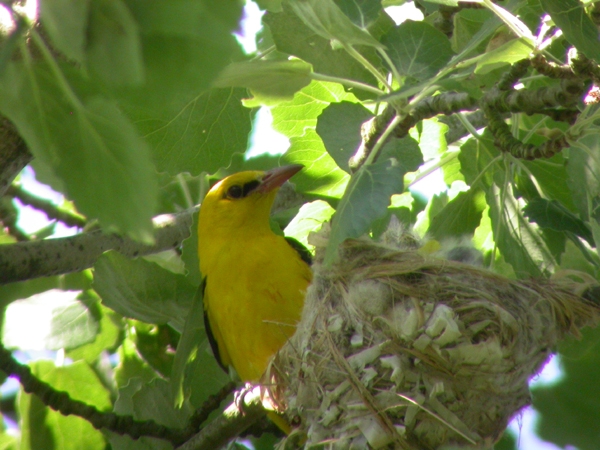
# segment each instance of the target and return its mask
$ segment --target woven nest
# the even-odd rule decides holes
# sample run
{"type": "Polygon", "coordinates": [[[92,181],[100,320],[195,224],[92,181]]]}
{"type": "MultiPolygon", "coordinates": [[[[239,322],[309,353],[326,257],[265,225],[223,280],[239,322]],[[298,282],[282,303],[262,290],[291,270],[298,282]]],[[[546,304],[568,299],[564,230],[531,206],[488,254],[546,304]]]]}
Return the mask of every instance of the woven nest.
{"type": "Polygon", "coordinates": [[[434,449],[447,445],[486,447],[498,440],[511,418],[530,402],[529,379],[541,370],[556,343],[567,334],[578,336],[580,327],[596,324],[599,313],[598,304],[584,299],[582,293],[590,291],[590,278],[564,277],[557,280],[515,281],[471,265],[425,255],[405,236],[398,239],[401,244],[383,245],[368,239],[348,241],[341,247],[339,261],[329,268],[323,267],[321,255],[326,244],[326,235],[316,239],[317,251],[313,282],[308,291],[303,316],[296,333],[274,359],[268,373],[278,389],[270,394],[287,407],[287,414],[300,423],[300,431],[307,434],[305,447],[326,443],[326,448],[355,449],[371,448],[434,449]]]}

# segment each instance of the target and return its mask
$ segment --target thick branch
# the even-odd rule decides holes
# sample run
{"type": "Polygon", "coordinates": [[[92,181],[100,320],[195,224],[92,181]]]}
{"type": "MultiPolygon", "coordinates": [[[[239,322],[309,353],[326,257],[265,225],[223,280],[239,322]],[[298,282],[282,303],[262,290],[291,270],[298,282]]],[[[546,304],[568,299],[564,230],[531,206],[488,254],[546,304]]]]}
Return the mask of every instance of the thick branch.
{"type": "Polygon", "coordinates": [[[238,402],[235,402],[227,408],[223,414],[211,422],[198,433],[186,442],[177,448],[177,450],[211,450],[218,449],[226,445],[228,442],[237,437],[245,430],[253,424],[265,416],[266,412],[262,404],[260,396],[260,389],[256,389],[243,397],[243,404],[238,406],[238,402]],[[255,395],[255,391],[258,391],[258,395],[255,395]]]}
{"type": "Polygon", "coordinates": [[[189,237],[193,214],[197,208],[193,208],[177,214],[170,214],[158,216],[154,219],[155,235],[155,245],[146,245],[130,239],[113,234],[105,234],[100,230],[84,233],[70,237],[37,241],[23,242],[12,244],[0,245],[0,284],[80,271],[92,267],[100,255],[109,250],[116,250],[128,257],[136,257],[155,253],[173,248],[178,247],[185,238],[189,237]]]}
{"type": "Polygon", "coordinates": [[[26,165],[33,160],[33,156],[29,152],[24,142],[17,132],[13,124],[5,118],[0,116],[0,197],[4,195],[6,191],[15,178],[26,165]]]}

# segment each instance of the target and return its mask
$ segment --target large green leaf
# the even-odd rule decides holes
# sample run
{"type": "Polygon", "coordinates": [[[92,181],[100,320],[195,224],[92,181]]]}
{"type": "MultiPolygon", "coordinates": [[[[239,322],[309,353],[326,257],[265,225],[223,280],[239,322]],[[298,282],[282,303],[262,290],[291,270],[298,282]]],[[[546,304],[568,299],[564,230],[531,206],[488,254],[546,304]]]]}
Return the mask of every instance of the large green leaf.
{"type": "Polygon", "coordinates": [[[339,245],[348,238],[357,238],[366,233],[373,222],[386,214],[391,195],[401,193],[403,189],[403,179],[406,169],[391,160],[387,160],[370,165],[363,165],[351,178],[346,190],[332,219],[332,227],[326,252],[325,259],[326,264],[331,263],[336,257],[339,245]]]}
{"type": "Polygon", "coordinates": [[[483,54],[481,58],[478,61],[475,70],[475,74],[486,74],[500,67],[509,65],[526,58],[528,58],[532,51],[531,45],[527,39],[521,38],[523,39],[514,39],[501,45],[501,46],[483,54]]]}
{"type": "MultiPolygon", "coordinates": [[[[269,104],[275,104],[282,100],[291,100],[295,93],[310,83],[311,66],[300,60],[272,61],[261,61],[249,61],[229,64],[219,75],[214,83],[214,87],[244,87],[250,89],[253,95],[258,98],[251,103],[259,102],[269,104]]],[[[249,102],[245,101],[246,106],[249,106],[249,102]]]]}
{"type": "Polygon", "coordinates": [[[563,205],[571,211],[576,211],[572,195],[569,186],[569,178],[567,168],[573,163],[572,159],[573,155],[571,151],[571,157],[567,160],[562,152],[547,159],[538,159],[531,161],[521,161],[521,164],[525,165],[531,174],[535,177],[536,183],[542,190],[544,195],[551,199],[559,201],[563,205]]]}
{"type": "Polygon", "coordinates": [[[113,85],[139,85],[143,82],[145,77],[141,41],[137,24],[123,0],[94,0],[91,4],[88,27],[86,31],[86,65],[92,75],[96,75],[100,80],[113,85]]]}
{"type": "Polygon", "coordinates": [[[349,175],[339,167],[327,152],[321,140],[313,128],[307,128],[304,135],[290,139],[290,147],[282,158],[283,163],[303,164],[304,170],[293,178],[297,191],[329,199],[339,199],[343,194],[349,179],[349,175]]]}
{"type": "Polygon", "coordinates": [[[600,341],[600,329],[583,329],[583,338],[580,342],[572,339],[561,344],[559,348],[560,356],[561,376],[558,382],[550,385],[535,386],[533,390],[533,405],[540,415],[537,428],[541,437],[562,447],[575,446],[582,450],[592,450],[598,447],[598,429],[596,424],[600,421],[600,405],[595,401],[600,395],[600,387],[597,376],[600,363],[599,345],[600,341]]]}
{"type": "Polygon", "coordinates": [[[207,89],[218,74],[235,57],[241,56],[241,50],[232,33],[237,27],[242,13],[243,3],[239,1],[217,2],[210,0],[154,0],[150,8],[145,0],[125,0],[139,27],[145,68],[145,83],[140,88],[119,92],[125,100],[137,106],[143,105],[155,113],[164,112],[168,115],[175,113],[207,89]]]}
{"type": "Polygon", "coordinates": [[[568,182],[574,201],[581,218],[586,221],[591,220],[594,215],[594,207],[600,199],[600,135],[597,133],[591,133],[576,140],[572,145],[569,154],[569,162],[567,166],[568,182]]]}
{"type": "Polygon", "coordinates": [[[134,318],[148,323],[163,324],[169,324],[181,332],[191,306],[196,287],[189,283],[185,276],[173,273],[143,259],[131,260],[116,252],[108,252],[99,258],[95,266],[94,288],[101,298],[104,304],[124,316],[134,318]]]}
{"type": "Polygon", "coordinates": [[[382,5],[380,1],[366,0],[337,0],[336,3],[340,9],[354,24],[363,29],[367,28],[377,20],[382,10],[382,5]]]}
{"type": "Polygon", "coordinates": [[[68,57],[80,63],[84,62],[84,54],[87,40],[86,33],[86,28],[88,24],[88,17],[90,5],[94,3],[90,0],[52,0],[40,2],[40,19],[54,46],[68,57]]]}
{"type": "MultiPolygon", "coordinates": [[[[91,450],[103,450],[107,447],[102,432],[93,428],[91,424],[84,419],[74,416],[65,416],[45,406],[35,395],[22,393],[18,405],[21,421],[21,448],[33,450],[79,450],[84,448],[91,450]]],[[[53,363],[48,361],[38,361],[30,364],[33,374],[59,391],[67,392],[73,399],[78,400],[105,411],[111,409],[110,393],[104,386],[94,371],[85,363],[79,362],[63,367],[55,367],[53,363]]]]}
{"type": "Polygon", "coordinates": [[[154,170],[146,144],[141,140],[133,126],[112,101],[95,96],[80,99],[68,82],[73,79],[77,84],[84,82],[73,71],[69,71],[71,77],[67,79],[66,72],[57,73],[53,68],[41,62],[33,63],[12,63],[6,68],[0,83],[0,111],[14,123],[33,154],[47,165],[62,182],[57,188],[64,191],[74,201],[81,212],[90,217],[97,217],[105,227],[129,234],[136,239],[151,243],[153,239],[151,218],[154,213],[157,200],[157,184],[154,170]]]}
{"type": "Polygon", "coordinates": [[[375,39],[365,30],[355,25],[332,0],[287,0],[285,3],[309,28],[322,37],[331,41],[338,41],[344,45],[365,45],[380,48],[384,46],[375,39]]]}
{"type": "Polygon", "coordinates": [[[326,107],[318,118],[316,131],[322,139],[326,149],[329,154],[340,168],[350,173],[348,162],[350,158],[357,150],[361,142],[361,125],[365,122],[373,117],[373,113],[360,104],[345,101],[340,103],[331,103],[327,108],[326,107]]]}
{"type": "Polygon", "coordinates": [[[400,75],[407,76],[420,80],[424,80],[436,74],[452,58],[453,54],[449,40],[442,32],[425,22],[417,22],[408,20],[382,37],[382,42],[388,49],[389,55],[400,75]]]}
{"type": "MultiPolygon", "coordinates": [[[[164,425],[180,428],[186,423],[190,413],[189,408],[175,409],[173,405],[168,388],[168,382],[162,379],[156,379],[146,382],[141,378],[136,377],[130,379],[127,385],[119,389],[119,395],[115,405],[115,413],[122,415],[130,415],[139,420],[153,420],[164,425]]],[[[108,437],[112,450],[170,450],[174,447],[167,441],[155,438],[144,437],[134,440],[128,436],[108,432],[108,437]]]]}
{"type": "Polygon", "coordinates": [[[94,341],[99,331],[99,320],[97,306],[91,302],[87,304],[79,300],[80,292],[52,289],[12,303],[6,308],[2,340],[6,347],[27,350],[48,350],[72,349],[94,341]]]}
{"type": "Polygon", "coordinates": [[[584,222],[569,211],[557,201],[551,201],[541,198],[530,200],[524,209],[525,216],[542,227],[551,229],[555,231],[569,232],[581,237],[587,241],[591,246],[595,246],[591,230],[584,222]]]}
{"type": "Polygon", "coordinates": [[[352,93],[347,93],[341,85],[334,83],[314,81],[309,85],[297,92],[292,101],[284,102],[271,109],[273,118],[272,126],[277,131],[290,138],[303,135],[307,130],[316,128],[317,123],[317,118],[330,103],[338,103],[343,101],[354,102],[358,102],[358,100],[352,93]]]}
{"type": "MultiPolygon", "coordinates": [[[[288,7],[282,13],[267,13],[262,20],[270,29],[275,45],[279,51],[296,56],[312,64],[314,71],[323,74],[363,82],[377,87],[377,82],[374,76],[361,64],[344,51],[339,49],[335,50],[331,47],[330,41],[320,36],[303,23],[288,7]]],[[[377,65],[378,57],[372,47],[358,49],[368,60],[377,65]]]]}
{"type": "Polygon", "coordinates": [[[290,138],[290,147],[282,159],[287,163],[296,163],[305,165],[305,169],[294,178],[294,183],[299,191],[330,198],[340,198],[349,177],[335,162],[328,154],[320,138],[315,131],[318,116],[331,103],[337,103],[343,101],[356,102],[356,98],[353,94],[345,92],[341,85],[334,83],[314,82],[295,94],[293,101],[281,103],[272,109],[273,121],[273,128],[279,132],[290,138]]]}
{"type": "Polygon", "coordinates": [[[215,172],[220,168],[229,165],[232,155],[237,152],[245,153],[251,126],[251,112],[240,103],[246,94],[244,89],[228,89],[212,89],[191,98],[176,111],[167,108],[162,111],[152,111],[142,108],[129,110],[129,115],[133,117],[136,125],[150,146],[158,170],[167,172],[173,176],[181,172],[189,172],[194,176],[203,171],[215,172]]]}
{"type": "Polygon", "coordinates": [[[182,405],[189,400],[195,407],[200,407],[209,395],[213,394],[225,384],[229,378],[218,365],[209,347],[209,343],[204,326],[204,308],[202,298],[202,287],[197,292],[192,308],[189,312],[181,338],[178,345],[173,366],[170,384],[171,394],[175,404],[182,405]]]}
{"type": "Polygon", "coordinates": [[[447,237],[460,237],[464,235],[471,235],[480,224],[483,211],[486,205],[484,193],[481,190],[471,189],[468,191],[460,193],[451,201],[431,220],[428,232],[431,236],[438,240],[447,237]]]}
{"type": "Polygon", "coordinates": [[[551,17],[554,22],[562,31],[567,40],[586,56],[600,64],[600,43],[598,40],[598,31],[596,26],[585,12],[583,3],[578,0],[540,0],[544,9],[551,17]]]}
{"type": "Polygon", "coordinates": [[[553,272],[556,266],[556,261],[544,239],[544,237],[537,226],[526,219],[522,213],[523,203],[515,198],[511,186],[506,184],[501,188],[494,183],[486,192],[487,201],[490,207],[490,216],[494,233],[494,240],[507,262],[512,265],[517,276],[521,278],[526,277],[547,275],[553,272]]]}

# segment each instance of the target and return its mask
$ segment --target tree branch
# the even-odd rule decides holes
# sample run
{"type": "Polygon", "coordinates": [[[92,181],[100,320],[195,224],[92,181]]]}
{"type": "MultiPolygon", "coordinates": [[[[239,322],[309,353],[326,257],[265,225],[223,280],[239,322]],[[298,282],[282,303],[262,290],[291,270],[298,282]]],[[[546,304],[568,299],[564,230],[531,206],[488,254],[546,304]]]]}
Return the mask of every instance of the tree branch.
{"type": "Polygon", "coordinates": [[[0,197],[2,197],[15,178],[26,165],[33,160],[33,156],[29,152],[23,140],[12,123],[4,117],[0,116],[0,197]]]}
{"type": "Polygon", "coordinates": [[[158,216],[154,219],[155,245],[145,245],[131,239],[114,234],[105,234],[101,229],[69,237],[36,241],[22,242],[12,244],[0,245],[0,284],[80,271],[92,267],[100,255],[109,250],[116,250],[128,257],[136,257],[155,253],[173,248],[178,247],[185,238],[189,237],[193,214],[198,208],[192,208],[176,214],[167,214],[158,216]]]}
{"type": "Polygon", "coordinates": [[[52,202],[35,196],[21,188],[20,184],[13,184],[7,188],[5,195],[16,198],[24,204],[28,205],[45,213],[50,220],[57,220],[71,227],[83,228],[87,223],[84,217],[74,214],[68,212],[59,208],[52,202]]]}
{"type": "Polygon", "coordinates": [[[177,450],[212,450],[221,448],[234,438],[238,437],[241,433],[266,415],[266,411],[262,405],[260,393],[260,388],[257,388],[243,396],[242,402],[237,401],[233,403],[225,410],[223,414],[212,421],[198,433],[177,448],[177,450]]]}

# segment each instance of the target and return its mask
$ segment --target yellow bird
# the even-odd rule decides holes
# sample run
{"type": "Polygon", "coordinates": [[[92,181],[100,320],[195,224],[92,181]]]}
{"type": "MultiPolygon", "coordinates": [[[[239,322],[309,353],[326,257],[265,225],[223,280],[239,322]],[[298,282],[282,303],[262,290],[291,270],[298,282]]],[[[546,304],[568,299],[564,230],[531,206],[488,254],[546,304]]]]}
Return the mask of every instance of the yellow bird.
{"type": "Polygon", "coordinates": [[[217,183],[207,194],[201,206],[199,216],[199,253],[200,269],[204,278],[204,294],[205,322],[209,339],[217,361],[226,370],[233,367],[243,382],[259,382],[270,360],[294,332],[300,319],[306,289],[312,278],[309,262],[310,254],[297,242],[272,233],[269,223],[270,210],[279,187],[303,167],[299,165],[290,165],[267,171],[247,171],[234,174],[217,183]]]}

